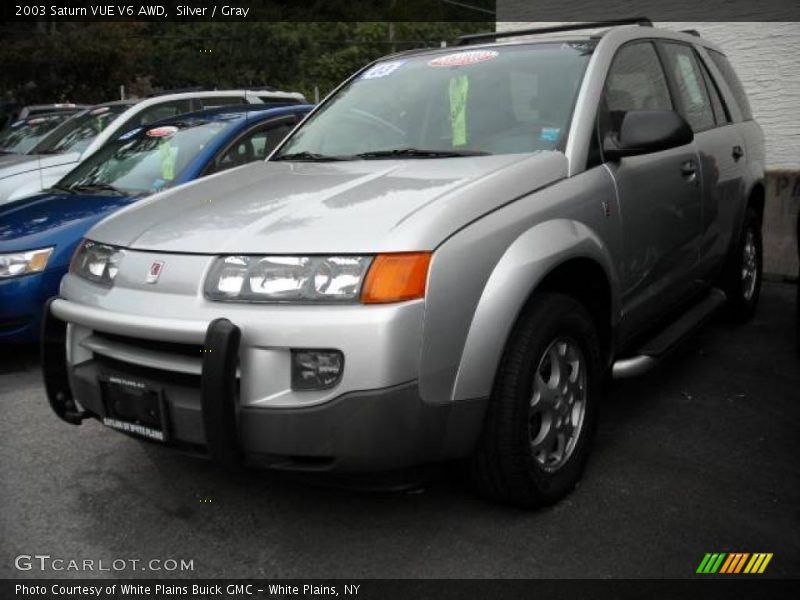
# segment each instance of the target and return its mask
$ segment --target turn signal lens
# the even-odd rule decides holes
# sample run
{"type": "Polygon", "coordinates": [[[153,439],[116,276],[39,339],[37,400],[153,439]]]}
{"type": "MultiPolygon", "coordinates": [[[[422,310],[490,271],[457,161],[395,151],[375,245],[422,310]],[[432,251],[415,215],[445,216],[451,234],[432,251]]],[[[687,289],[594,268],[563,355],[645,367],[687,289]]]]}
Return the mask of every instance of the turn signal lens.
{"type": "Polygon", "coordinates": [[[424,297],[427,277],[431,254],[427,253],[401,253],[377,255],[370,266],[363,288],[361,296],[362,303],[368,304],[400,302],[424,297]]]}

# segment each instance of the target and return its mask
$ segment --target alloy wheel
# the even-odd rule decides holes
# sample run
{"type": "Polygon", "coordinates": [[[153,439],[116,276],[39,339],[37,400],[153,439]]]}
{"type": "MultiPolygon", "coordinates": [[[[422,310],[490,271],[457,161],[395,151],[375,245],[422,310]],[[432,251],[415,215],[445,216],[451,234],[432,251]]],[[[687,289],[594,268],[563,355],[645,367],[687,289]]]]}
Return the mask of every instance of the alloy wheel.
{"type": "Polygon", "coordinates": [[[587,366],[583,352],[575,340],[561,336],[551,343],[541,357],[535,373],[529,412],[528,426],[531,454],[544,469],[550,472],[557,470],[565,464],[572,454],[580,435],[586,410],[587,388],[587,366]]]}

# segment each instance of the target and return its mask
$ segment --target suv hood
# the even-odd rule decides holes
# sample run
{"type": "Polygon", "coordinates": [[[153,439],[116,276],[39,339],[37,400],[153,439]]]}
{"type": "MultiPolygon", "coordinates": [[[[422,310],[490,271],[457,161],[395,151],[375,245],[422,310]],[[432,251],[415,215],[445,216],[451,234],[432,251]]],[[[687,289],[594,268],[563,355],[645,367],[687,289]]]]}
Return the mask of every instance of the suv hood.
{"type": "Polygon", "coordinates": [[[304,253],[364,253],[421,250],[431,250],[454,232],[487,212],[566,176],[567,160],[560,152],[433,159],[369,160],[334,162],[257,162],[164,192],[124,209],[95,227],[87,236],[102,243],[150,251],[213,254],[304,253]]]}

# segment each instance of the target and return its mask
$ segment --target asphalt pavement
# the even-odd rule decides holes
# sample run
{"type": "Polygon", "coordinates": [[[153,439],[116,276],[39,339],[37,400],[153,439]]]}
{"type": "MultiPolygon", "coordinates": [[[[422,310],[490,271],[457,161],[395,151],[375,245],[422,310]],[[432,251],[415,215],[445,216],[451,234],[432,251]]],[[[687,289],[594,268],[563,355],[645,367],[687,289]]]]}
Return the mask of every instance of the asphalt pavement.
{"type": "Polygon", "coordinates": [[[205,461],[118,434],[93,421],[76,428],[59,421],[47,407],[34,348],[5,349],[0,358],[0,577],[166,577],[351,578],[692,577],[706,552],[767,552],[775,554],[763,577],[799,577],[800,571],[800,362],[794,346],[794,286],[772,283],[764,286],[758,315],[744,327],[716,320],[694,336],[656,370],[640,378],[614,384],[603,407],[594,451],[580,487],[560,504],[534,513],[497,506],[474,497],[451,464],[432,471],[424,487],[404,492],[364,492],[263,472],[227,474],[205,461]],[[14,557],[44,553],[54,559],[102,561],[107,568],[113,560],[192,560],[193,571],[141,571],[141,563],[120,571],[16,570],[14,557]]]}

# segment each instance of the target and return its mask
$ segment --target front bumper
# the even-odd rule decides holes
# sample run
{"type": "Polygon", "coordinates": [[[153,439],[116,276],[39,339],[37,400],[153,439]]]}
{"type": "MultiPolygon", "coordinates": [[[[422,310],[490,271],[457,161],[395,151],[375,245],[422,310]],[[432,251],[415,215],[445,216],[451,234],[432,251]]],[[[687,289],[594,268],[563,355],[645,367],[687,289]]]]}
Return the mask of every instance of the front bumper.
{"type": "MultiPolygon", "coordinates": [[[[250,349],[243,341],[247,337],[230,319],[215,319],[208,324],[152,318],[125,319],[105,310],[56,299],[48,307],[43,330],[43,363],[48,397],[56,413],[69,422],[78,422],[88,416],[100,418],[106,415],[99,381],[111,377],[134,378],[151,388],[160,389],[165,397],[171,443],[198,449],[229,469],[244,463],[286,469],[360,472],[393,469],[469,455],[474,446],[483,420],[485,401],[453,402],[429,404],[420,400],[415,379],[369,390],[349,390],[307,405],[273,405],[241,401],[254,361],[240,360],[250,349]],[[134,352],[127,355],[111,340],[112,353],[96,339],[96,332],[112,330],[118,336],[157,332],[179,344],[189,344],[202,340],[202,358],[199,370],[187,362],[183,372],[161,370],[134,352]]],[[[175,367],[175,356],[169,354],[164,360],[175,367]]],[[[368,365],[352,365],[346,359],[347,368],[364,368],[368,365]]]]}
{"type": "Polygon", "coordinates": [[[66,270],[62,268],[6,279],[0,280],[0,343],[21,342],[32,342],[38,340],[41,326],[41,320],[44,305],[47,299],[57,293],[58,285],[66,270]]]}

